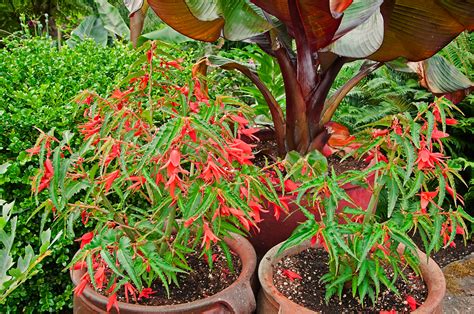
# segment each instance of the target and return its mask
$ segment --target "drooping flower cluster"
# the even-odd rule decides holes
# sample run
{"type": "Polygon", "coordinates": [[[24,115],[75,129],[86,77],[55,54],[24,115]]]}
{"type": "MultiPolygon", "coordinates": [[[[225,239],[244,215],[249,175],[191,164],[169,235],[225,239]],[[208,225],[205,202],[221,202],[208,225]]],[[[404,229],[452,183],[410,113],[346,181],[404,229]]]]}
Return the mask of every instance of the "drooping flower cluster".
{"type": "Polygon", "coordinates": [[[74,293],[79,294],[88,287],[104,288],[109,296],[109,310],[117,304],[117,292],[122,291],[128,301],[133,302],[151,296],[154,292],[147,286],[156,279],[167,289],[177,279],[176,274],[187,269],[186,255],[195,250],[202,250],[211,257],[212,247],[234,230],[250,231],[259,222],[263,202],[270,201],[278,206],[283,206],[265,174],[253,164],[252,145],[243,140],[253,136],[255,129],[250,127],[249,108],[226,97],[211,97],[207,88],[210,82],[198,77],[188,77],[182,60],[154,60],[159,47],[153,43],[145,54],[144,63],[136,75],[129,75],[127,85],[118,87],[107,99],[87,90],[76,99],[85,120],[77,127],[81,145],[72,150],[72,133],[66,132],[60,140],[43,133],[30,153],[46,155],[32,188],[37,194],[49,188],[51,199],[49,208],[54,208],[57,217],[72,222],[79,217],[86,226],[95,228],[79,238],[81,249],[72,263],[75,268],[87,268],[74,293]]]}

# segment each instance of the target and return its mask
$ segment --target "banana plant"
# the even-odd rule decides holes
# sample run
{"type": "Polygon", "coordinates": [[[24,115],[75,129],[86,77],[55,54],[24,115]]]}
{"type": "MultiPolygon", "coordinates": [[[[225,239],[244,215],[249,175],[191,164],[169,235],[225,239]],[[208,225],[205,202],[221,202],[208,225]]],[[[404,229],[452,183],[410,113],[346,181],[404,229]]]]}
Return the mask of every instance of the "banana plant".
{"type": "MultiPolygon", "coordinates": [[[[286,114],[254,70],[246,65],[230,60],[207,60],[224,68],[240,71],[252,80],[267,101],[274,125],[275,134],[280,154],[293,150],[303,153],[316,149],[321,150],[330,136],[326,126],[345,95],[368,74],[390,61],[420,62],[433,56],[464,30],[474,30],[474,1],[440,0],[282,0],[267,1],[263,0],[212,0],[124,0],[131,13],[132,40],[141,32],[142,20],[148,6],[167,24],[182,34],[197,40],[212,42],[221,37],[235,41],[248,40],[256,43],[267,53],[276,59],[282,72],[286,97],[286,114]],[[332,84],[344,64],[362,59],[366,60],[358,72],[332,95],[328,95],[332,84]]],[[[472,89],[473,83],[463,77],[443,71],[444,62],[439,60],[418,64],[417,71],[430,86],[436,85],[437,93],[449,93],[461,90],[467,93],[472,89]],[[442,77],[449,73],[449,80],[442,77]],[[453,83],[452,77],[459,79],[453,83]]]]}

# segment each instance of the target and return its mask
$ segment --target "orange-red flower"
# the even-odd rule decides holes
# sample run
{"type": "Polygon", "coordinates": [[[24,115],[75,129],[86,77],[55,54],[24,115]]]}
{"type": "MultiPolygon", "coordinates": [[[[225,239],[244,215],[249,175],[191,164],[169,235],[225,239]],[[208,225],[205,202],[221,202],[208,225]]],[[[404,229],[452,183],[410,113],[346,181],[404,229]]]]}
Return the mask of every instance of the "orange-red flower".
{"type": "Polygon", "coordinates": [[[432,132],[432,136],[431,134],[432,139],[437,140],[442,138],[446,138],[449,137],[449,134],[441,131],[439,130],[435,127],[432,132]]]}
{"type": "Polygon", "coordinates": [[[83,292],[90,282],[90,278],[88,273],[86,272],[81,278],[80,283],[75,287],[74,292],[75,295],[80,296],[83,292]]]}
{"type": "Polygon", "coordinates": [[[200,176],[203,179],[207,182],[210,183],[214,181],[219,181],[220,178],[226,174],[222,167],[215,164],[211,157],[209,155],[206,166],[203,170],[200,176]]]}
{"type": "Polygon", "coordinates": [[[368,154],[364,159],[365,162],[367,163],[374,159],[374,157],[377,161],[378,162],[383,161],[388,164],[388,160],[386,156],[381,152],[377,149],[373,149],[375,150],[371,150],[368,154]]]}
{"type": "Polygon", "coordinates": [[[426,211],[427,207],[430,202],[433,202],[433,198],[437,196],[438,192],[438,190],[434,190],[436,191],[428,192],[430,191],[422,192],[420,194],[420,201],[421,209],[422,213],[426,213],[426,211]]]}
{"type": "Polygon", "coordinates": [[[272,207],[274,211],[274,216],[276,220],[279,220],[281,213],[282,210],[287,213],[289,212],[289,203],[291,199],[291,197],[287,196],[280,196],[279,199],[282,206],[279,205],[273,202],[269,201],[270,207],[272,207]]]}
{"type": "Polygon", "coordinates": [[[208,222],[204,222],[203,227],[203,229],[204,233],[202,242],[201,247],[205,246],[207,250],[208,249],[210,248],[210,243],[211,241],[215,243],[220,239],[213,233],[208,224],[208,222]]]}
{"type": "Polygon", "coordinates": [[[170,176],[175,173],[175,171],[180,165],[181,154],[180,154],[179,150],[175,149],[172,149],[170,153],[168,161],[159,169],[161,170],[166,168],[167,172],[167,175],[170,176]]]}
{"type": "Polygon", "coordinates": [[[447,182],[446,183],[445,187],[447,191],[453,199],[453,200],[457,200],[461,202],[460,203],[464,205],[464,201],[462,196],[456,193],[455,192],[449,185],[447,182]]]}
{"type": "Polygon", "coordinates": [[[34,155],[39,154],[39,153],[41,149],[41,147],[39,146],[35,146],[29,149],[26,149],[26,152],[28,152],[30,156],[30,157],[34,155]]]}
{"type": "Polygon", "coordinates": [[[425,147],[422,147],[418,152],[418,157],[416,161],[419,170],[427,169],[431,169],[432,168],[437,164],[443,163],[443,159],[446,157],[441,153],[434,153],[429,150],[425,147]]]}
{"type": "Polygon", "coordinates": [[[254,147],[254,145],[250,145],[246,143],[239,139],[234,139],[232,143],[230,143],[228,147],[227,146],[226,151],[229,156],[229,160],[231,161],[235,160],[241,164],[252,164],[251,159],[255,158],[254,157],[252,153],[252,147],[254,147]]]}
{"type": "Polygon", "coordinates": [[[99,266],[94,275],[94,278],[97,288],[102,289],[105,281],[106,279],[105,271],[105,267],[103,266],[100,267],[99,266]]]}
{"type": "Polygon", "coordinates": [[[87,263],[84,261],[80,261],[78,262],[73,265],[73,269],[76,270],[81,270],[87,267],[87,263]]]}
{"type": "Polygon", "coordinates": [[[120,170],[116,170],[107,175],[102,177],[102,180],[101,180],[97,183],[101,184],[105,183],[105,192],[107,193],[111,187],[113,183],[120,175],[120,170]]]}
{"type": "Polygon", "coordinates": [[[445,121],[447,125],[455,125],[459,122],[456,119],[452,118],[446,118],[446,120],[445,121]]]}
{"type": "Polygon", "coordinates": [[[54,171],[53,166],[51,161],[48,157],[44,163],[44,170],[43,175],[40,181],[40,183],[37,189],[38,193],[48,187],[54,175],[54,171]]]}
{"type": "Polygon", "coordinates": [[[288,269],[284,269],[281,273],[292,281],[294,281],[296,279],[302,279],[302,278],[299,274],[288,269]]]}
{"type": "Polygon", "coordinates": [[[147,179],[143,176],[131,176],[125,180],[130,181],[135,182],[126,189],[128,190],[137,191],[145,184],[146,180],[147,179]]]}
{"type": "Polygon", "coordinates": [[[411,310],[412,311],[416,310],[418,303],[412,296],[408,295],[406,298],[406,300],[411,310]]]}
{"type": "Polygon", "coordinates": [[[153,291],[152,288],[143,288],[138,297],[139,299],[144,298],[149,298],[151,295],[156,293],[156,291],[153,291]]]}
{"type": "Polygon", "coordinates": [[[80,238],[75,241],[81,241],[80,246],[81,250],[84,246],[92,241],[94,234],[92,231],[87,233],[86,233],[80,238]]]}
{"type": "Polygon", "coordinates": [[[123,92],[119,89],[117,89],[112,93],[111,98],[117,99],[121,99],[125,97],[129,94],[133,92],[134,88],[132,87],[123,92]]]}
{"type": "Polygon", "coordinates": [[[115,308],[118,313],[120,311],[118,306],[117,295],[116,293],[115,293],[110,296],[109,295],[107,306],[106,308],[107,312],[110,312],[112,308],[112,307],[116,307],[115,308]]]}
{"type": "Polygon", "coordinates": [[[321,245],[327,252],[328,250],[328,248],[326,242],[320,228],[320,230],[310,239],[311,246],[313,246],[317,244],[321,245]]]}
{"type": "Polygon", "coordinates": [[[99,133],[100,130],[102,125],[102,117],[98,114],[95,116],[88,122],[78,126],[79,131],[84,135],[84,139],[86,139],[86,140],[91,137],[95,134],[99,133]]]}
{"type": "Polygon", "coordinates": [[[246,136],[251,139],[256,141],[260,141],[260,140],[257,136],[253,135],[259,131],[259,129],[257,128],[242,128],[238,130],[238,133],[239,137],[242,135],[246,136]]]}
{"type": "Polygon", "coordinates": [[[375,129],[372,131],[372,135],[374,138],[387,135],[389,133],[389,129],[375,129]]]}
{"type": "Polygon", "coordinates": [[[112,147],[110,151],[106,157],[104,161],[104,165],[107,166],[116,158],[120,156],[121,149],[120,144],[121,143],[115,143],[112,147]]]}
{"type": "Polygon", "coordinates": [[[130,283],[128,282],[124,284],[124,292],[127,304],[128,302],[129,304],[129,294],[132,296],[136,303],[137,299],[136,294],[138,292],[137,289],[130,283]]]}
{"type": "Polygon", "coordinates": [[[288,179],[284,181],[284,183],[285,191],[290,192],[292,192],[298,188],[298,185],[296,183],[289,179],[288,179]]]}
{"type": "MultiPolygon", "coordinates": [[[[256,223],[258,223],[262,221],[261,217],[260,216],[260,212],[269,212],[265,210],[264,210],[262,205],[258,202],[258,199],[250,200],[248,204],[249,206],[252,210],[251,216],[256,223]]],[[[258,225],[257,228],[258,230],[258,225]]]]}
{"type": "Polygon", "coordinates": [[[182,188],[182,184],[183,182],[176,173],[172,174],[167,182],[166,181],[165,187],[169,189],[169,192],[172,197],[175,197],[175,190],[178,185],[181,189],[182,188]]]}

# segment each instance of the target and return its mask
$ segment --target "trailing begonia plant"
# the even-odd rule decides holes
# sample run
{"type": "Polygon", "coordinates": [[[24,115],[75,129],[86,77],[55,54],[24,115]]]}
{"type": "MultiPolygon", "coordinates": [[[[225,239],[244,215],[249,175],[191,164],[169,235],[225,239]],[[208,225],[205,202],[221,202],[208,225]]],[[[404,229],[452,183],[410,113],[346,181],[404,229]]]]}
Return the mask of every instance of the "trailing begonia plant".
{"type": "MultiPolygon", "coordinates": [[[[291,237],[280,247],[280,252],[309,239],[314,246],[317,242],[329,253],[329,272],[320,279],[326,284],[326,301],[334,295],[341,297],[345,287],[363,304],[368,297],[374,304],[383,286],[399,294],[393,282],[400,277],[406,280],[402,270],[408,266],[419,273],[419,260],[416,251],[417,247],[412,238],[415,234],[419,235],[423,244],[422,249],[429,255],[442,247],[453,246],[456,235],[461,235],[466,239],[467,227],[464,221],[474,221],[462,208],[463,200],[456,192],[456,180],[462,180],[457,171],[459,167],[444,153],[443,138],[448,137],[446,126],[458,123],[452,116],[452,110],[458,109],[443,97],[430,104],[417,104],[418,112],[414,115],[408,112],[386,117],[372,124],[358,135],[352,145],[359,147],[348,155],[365,161],[369,166],[362,170],[351,170],[338,175],[331,169],[327,171],[328,166],[323,156],[316,151],[299,158],[292,153],[281,163],[287,174],[283,179],[298,183],[292,193],[296,194],[301,209],[309,219],[296,228],[291,237]],[[348,183],[368,187],[373,193],[367,208],[359,208],[341,187],[348,183]],[[350,204],[342,209],[338,205],[344,201],[350,204]],[[404,245],[404,252],[396,251],[400,244],[404,245]],[[317,212],[321,220],[317,221],[313,212],[317,212]]],[[[412,296],[399,296],[403,300],[412,296]]]]}
{"type": "Polygon", "coordinates": [[[464,30],[474,30],[474,5],[471,1],[439,0],[281,0],[226,0],[204,1],[176,0],[126,0],[125,3],[130,11],[131,37],[135,44],[142,28],[144,16],[149,5],[161,20],[182,34],[197,40],[213,42],[221,36],[229,40],[254,42],[266,53],[275,58],[281,70],[286,98],[284,103],[279,103],[252,66],[231,60],[217,57],[208,58],[206,62],[226,69],[239,71],[250,79],[260,91],[266,102],[272,118],[279,155],[283,157],[287,152],[295,150],[302,154],[316,149],[321,150],[327,142],[327,125],[344,96],[366,76],[384,64],[419,74],[423,86],[436,94],[457,93],[462,97],[473,88],[473,84],[442,57],[434,55],[464,30]],[[330,96],[331,87],[344,64],[362,59],[366,60],[357,73],[330,96]]]}
{"type": "Polygon", "coordinates": [[[117,291],[122,290],[127,300],[135,302],[152,294],[151,284],[158,280],[168,292],[170,284],[178,284],[177,274],[190,270],[185,258],[192,252],[203,252],[212,266],[212,248],[218,244],[230,262],[230,251],[223,239],[232,232],[243,234],[256,226],[260,219],[263,200],[267,200],[278,206],[282,204],[262,170],[252,164],[252,146],[242,140],[241,136],[251,137],[255,130],[249,128],[247,115],[251,112],[247,106],[227,97],[209,95],[206,82],[185,69],[178,60],[168,61],[155,55],[164,55],[153,42],[135,65],[139,69],[124,80],[127,85],[119,87],[107,99],[87,90],[76,98],[85,121],[78,126],[79,146],[73,150],[73,132],[64,132],[61,139],[52,133],[42,133],[30,153],[39,154],[41,167],[33,182],[33,189],[36,194],[48,189],[50,198],[42,205],[53,211],[57,221],[63,221],[69,232],[77,219],[94,228],[80,237],[80,249],[71,264],[74,269],[87,269],[75,291],[78,295],[89,285],[104,291],[109,297],[108,310],[117,305],[117,291]]]}

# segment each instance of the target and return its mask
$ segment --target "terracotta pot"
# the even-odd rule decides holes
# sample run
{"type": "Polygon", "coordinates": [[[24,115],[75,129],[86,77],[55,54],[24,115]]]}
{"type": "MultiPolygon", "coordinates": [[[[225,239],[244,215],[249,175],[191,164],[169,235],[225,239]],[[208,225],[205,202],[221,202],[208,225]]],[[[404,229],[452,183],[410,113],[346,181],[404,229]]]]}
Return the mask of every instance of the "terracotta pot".
{"type": "MultiPolygon", "coordinates": [[[[258,275],[261,287],[258,297],[258,304],[257,313],[268,314],[276,313],[285,314],[292,314],[317,313],[287,299],[283,294],[279,292],[273,284],[273,265],[275,265],[282,259],[287,256],[296,254],[310,247],[310,242],[306,241],[298,246],[289,249],[277,257],[276,255],[282,243],[272,248],[264,257],[260,263],[258,271],[258,275]]],[[[428,295],[423,305],[419,307],[412,313],[421,314],[426,314],[430,313],[437,314],[441,314],[443,307],[443,300],[446,290],[446,284],[444,276],[440,268],[431,258],[427,261],[426,256],[423,252],[418,251],[422,276],[428,288],[428,295]]],[[[403,246],[400,246],[399,250],[403,250],[403,246]]]]}
{"type": "MultiPolygon", "coordinates": [[[[233,235],[233,237],[224,239],[232,251],[234,251],[240,258],[242,262],[242,270],[237,280],[227,288],[207,298],[191,302],[176,305],[154,306],[139,305],[130,303],[118,302],[121,314],[134,313],[205,313],[209,314],[234,313],[254,313],[256,306],[254,291],[256,280],[256,254],[250,243],[244,238],[238,235],[233,235]]],[[[94,291],[94,289],[88,285],[81,296],[74,296],[73,305],[73,313],[78,314],[105,313],[108,298],[94,291]]],[[[79,283],[80,279],[86,270],[71,270],[70,275],[75,286],[79,283]]]]}
{"type": "MultiPolygon", "coordinates": [[[[279,243],[284,241],[289,238],[294,229],[301,223],[307,220],[306,216],[299,210],[297,205],[290,203],[289,206],[289,214],[282,212],[278,221],[274,216],[273,209],[267,208],[269,212],[262,212],[260,217],[264,220],[258,224],[260,231],[252,229],[248,238],[256,250],[258,261],[264,256],[266,252],[279,243]]],[[[354,202],[354,203],[362,208],[367,208],[372,194],[371,189],[350,184],[346,184],[342,187],[354,202]]],[[[343,199],[339,204],[338,211],[342,212],[343,208],[347,206],[351,207],[353,205],[343,199]]],[[[319,212],[313,210],[313,214],[316,216],[316,220],[320,220],[319,212]]],[[[372,175],[368,178],[369,184],[373,184],[374,176],[372,175]]]]}
{"type": "MultiPolygon", "coordinates": [[[[289,213],[282,212],[278,221],[274,216],[273,210],[267,206],[268,212],[261,212],[260,216],[263,220],[258,225],[259,231],[252,229],[248,238],[252,244],[256,251],[258,260],[262,258],[268,250],[279,243],[285,241],[291,234],[296,227],[307,219],[299,209],[297,205],[289,203],[289,213]]],[[[353,201],[357,205],[365,209],[368,205],[373,192],[369,189],[350,184],[347,184],[342,187],[353,201]]],[[[275,134],[274,130],[266,128],[262,128],[254,134],[260,141],[270,141],[275,139],[275,134]]],[[[341,212],[344,207],[353,205],[342,199],[337,209],[341,212]]],[[[251,144],[255,144],[254,140],[246,136],[242,136],[242,140],[251,144]]],[[[374,174],[368,177],[368,182],[371,186],[374,181],[374,174]]],[[[318,221],[320,219],[318,211],[313,211],[318,221]]],[[[261,151],[260,153],[264,155],[271,152],[261,151]]]]}

